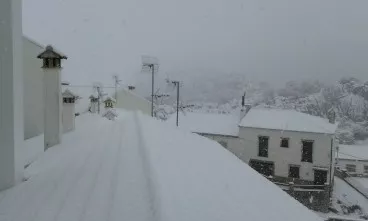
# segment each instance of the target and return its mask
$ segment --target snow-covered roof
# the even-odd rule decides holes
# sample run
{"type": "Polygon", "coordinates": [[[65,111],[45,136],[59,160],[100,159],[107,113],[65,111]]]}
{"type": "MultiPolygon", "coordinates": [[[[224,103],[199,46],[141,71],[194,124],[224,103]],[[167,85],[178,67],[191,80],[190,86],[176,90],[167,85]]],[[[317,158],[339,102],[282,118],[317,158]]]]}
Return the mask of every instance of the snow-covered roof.
{"type": "Polygon", "coordinates": [[[112,102],[116,103],[116,100],[115,99],[111,97],[107,97],[104,101],[104,102],[108,101],[112,101],[112,102]]]}
{"type": "Polygon", "coordinates": [[[202,221],[225,220],[238,221],[242,220],[257,221],[323,221],[320,217],[305,207],[286,193],[215,142],[192,133],[175,130],[173,126],[160,122],[142,114],[128,114],[123,118],[116,121],[109,121],[97,115],[85,114],[77,118],[79,128],[63,137],[63,143],[48,150],[26,169],[25,174],[27,181],[0,193],[0,220],[36,220],[40,221],[59,220],[119,220],[202,221]]]}
{"type": "MultiPolygon", "coordinates": [[[[238,132],[239,130],[238,125],[239,121],[239,117],[234,115],[224,114],[205,113],[187,112],[185,113],[181,112],[179,114],[179,128],[192,132],[197,133],[217,135],[230,136],[238,136],[238,132]]],[[[176,113],[171,115],[167,121],[169,123],[172,125],[176,125],[176,113]]]]}
{"type": "Polygon", "coordinates": [[[77,96],[68,89],[66,89],[62,94],[63,97],[67,98],[72,97],[70,98],[74,98],[77,96]]]}
{"type": "Polygon", "coordinates": [[[271,109],[259,108],[252,108],[241,121],[240,124],[241,127],[257,128],[270,129],[290,131],[307,132],[315,133],[334,134],[337,128],[337,124],[333,124],[329,123],[327,119],[325,119],[292,110],[271,109]]]}
{"type": "Polygon", "coordinates": [[[339,159],[360,160],[364,160],[368,161],[368,145],[339,145],[338,156],[339,159]]]}

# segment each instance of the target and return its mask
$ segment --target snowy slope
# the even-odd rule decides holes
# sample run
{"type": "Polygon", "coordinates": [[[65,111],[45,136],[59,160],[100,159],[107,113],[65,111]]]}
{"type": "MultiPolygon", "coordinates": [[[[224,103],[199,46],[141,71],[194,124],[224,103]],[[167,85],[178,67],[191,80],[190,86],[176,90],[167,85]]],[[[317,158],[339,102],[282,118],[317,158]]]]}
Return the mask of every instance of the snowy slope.
{"type": "Polygon", "coordinates": [[[367,214],[368,212],[368,201],[365,197],[350,186],[344,181],[337,177],[335,177],[334,184],[333,194],[334,202],[334,207],[339,209],[339,207],[337,203],[336,205],[336,200],[340,201],[345,205],[349,206],[358,205],[362,208],[363,212],[367,214]]]}
{"type": "Polygon", "coordinates": [[[158,207],[162,208],[160,215],[161,220],[175,220],[179,221],[196,220],[200,221],[207,220],[250,220],[254,221],[263,220],[288,220],[292,221],[299,220],[321,220],[316,215],[241,161],[217,143],[189,132],[185,133],[168,124],[162,124],[140,114],[140,122],[150,166],[150,170],[153,175],[152,182],[156,190],[159,203],[158,207]]]}
{"type": "Polygon", "coordinates": [[[116,111],[121,115],[117,121],[109,121],[97,115],[86,114],[77,118],[81,126],[64,137],[63,143],[47,151],[26,170],[27,181],[0,193],[0,220],[9,221],[27,220],[34,221],[99,221],[103,220],[114,221],[128,220],[141,221],[155,220],[160,221],[182,220],[203,221],[223,220],[282,221],[320,221],[320,218],[242,162],[215,142],[190,133],[184,133],[172,127],[143,115],[139,115],[116,111]]]}

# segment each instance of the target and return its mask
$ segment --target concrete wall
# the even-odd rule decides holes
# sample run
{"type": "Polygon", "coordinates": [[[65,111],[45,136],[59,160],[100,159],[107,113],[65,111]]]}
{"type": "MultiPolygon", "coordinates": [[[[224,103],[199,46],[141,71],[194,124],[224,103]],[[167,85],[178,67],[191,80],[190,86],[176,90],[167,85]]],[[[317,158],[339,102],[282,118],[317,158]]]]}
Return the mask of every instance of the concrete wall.
{"type": "Polygon", "coordinates": [[[368,166],[368,160],[366,161],[361,161],[345,159],[339,159],[337,162],[337,166],[341,169],[346,169],[346,164],[349,164],[356,165],[356,173],[347,172],[350,174],[355,175],[361,175],[368,176],[368,173],[365,173],[364,168],[364,166],[368,166]]]}
{"type": "Polygon", "coordinates": [[[58,144],[61,143],[62,131],[62,100],[61,87],[61,83],[60,68],[43,68],[45,93],[45,112],[44,116],[45,126],[44,132],[45,142],[45,147],[46,149],[58,144]]]}
{"type": "Polygon", "coordinates": [[[140,111],[145,114],[150,115],[151,115],[151,102],[131,92],[126,89],[120,89],[117,93],[117,101],[116,106],[117,108],[121,108],[132,111],[140,111]]]}
{"type": "MultiPolygon", "coordinates": [[[[254,159],[274,162],[275,168],[275,176],[288,177],[289,169],[289,165],[300,165],[300,179],[311,181],[314,181],[314,169],[320,169],[320,168],[328,170],[330,169],[331,150],[331,143],[332,135],[328,135],[313,133],[306,133],[286,131],[271,130],[252,128],[240,128],[239,135],[240,140],[239,145],[233,146],[231,147],[231,151],[241,159],[249,164],[249,159],[254,159]],[[301,162],[302,148],[302,140],[314,140],[313,153],[313,163],[305,162],[301,162]],[[268,136],[269,140],[268,157],[258,157],[258,136],[268,136]],[[289,138],[289,148],[280,147],[280,137],[289,138]]],[[[331,175],[328,172],[327,179],[328,181],[331,175]]]]}
{"type": "Polygon", "coordinates": [[[23,108],[23,86],[22,43],[22,0],[1,0],[0,3],[0,49],[0,137],[0,191],[13,185],[22,179],[23,166],[20,154],[23,144],[24,139],[23,108]]]}
{"type": "Polygon", "coordinates": [[[43,79],[43,73],[41,67],[43,62],[36,57],[43,49],[41,46],[25,37],[23,37],[23,64],[24,84],[24,88],[23,92],[24,96],[24,138],[27,139],[41,135],[44,131],[44,119],[43,112],[44,114],[43,79]]]}
{"type": "Polygon", "coordinates": [[[63,103],[62,112],[62,117],[63,133],[65,133],[71,131],[75,129],[75,104],[73,103],[63,103]]]}

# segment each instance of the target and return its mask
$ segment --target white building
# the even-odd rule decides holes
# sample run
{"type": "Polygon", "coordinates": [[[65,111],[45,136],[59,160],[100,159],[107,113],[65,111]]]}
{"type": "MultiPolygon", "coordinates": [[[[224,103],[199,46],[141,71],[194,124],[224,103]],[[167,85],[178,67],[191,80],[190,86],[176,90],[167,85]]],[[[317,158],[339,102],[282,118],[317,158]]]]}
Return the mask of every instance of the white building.
{"type": "Polygon", "coordinates": [[[63,100],[62,113],[62,117],[63,133],[69,132],[74,130],[75,128],[75,107],[76,95],[74,95],[71,91],[67,89],[62,94],[63,100]]]}
{"type": "Polygon", "coordinates": [[[338,150],[336,154],[336,163],[339,168],[345,170],[351,175],[358,176],[368,176],[368,146],[366,145],[339,145],[338,150]]]}
{"type": "MultiPolygon", "coordinates": [[[[179,128],[194,133],[198,134],[216,141],[220,143],[223,147],[231,149],[232,146],[238,146],[239,141],[238,137],[239,129],[238,127],[239,117],[234,115],[222,114],[204,113],[186,112],[184,115],[181,111],[179,114],[179,128]]],[[[167,121],[170,125],[176,125],[176,113],[171,115],[167,121]]]]}
{"type": "Polygon", "coordinates": [[[145,114],[150,115],[151,115],[151,102],[133,92],[134,88],[135,87],[128,87],[128,89],[124,88],[120,88],[116,95],[116,106],[117,108],[121,108],[132,111],[140,111],[145,114]]]}
{"type": "Polygon", "coordinates": [[[236,155],[256,170],[267,176],[271,176],[280,182],[287,182],[294,181],[295,183],[306,184],[323,185],[331,182],[332,178],[335,149],[336,145],[334,136],[337,125],[328,122],[328,120],[302,113],[290,110],[258,109],[253,108],[249,111],[241,121],[239,131],[240,145],[230,150],[236,155]]]}

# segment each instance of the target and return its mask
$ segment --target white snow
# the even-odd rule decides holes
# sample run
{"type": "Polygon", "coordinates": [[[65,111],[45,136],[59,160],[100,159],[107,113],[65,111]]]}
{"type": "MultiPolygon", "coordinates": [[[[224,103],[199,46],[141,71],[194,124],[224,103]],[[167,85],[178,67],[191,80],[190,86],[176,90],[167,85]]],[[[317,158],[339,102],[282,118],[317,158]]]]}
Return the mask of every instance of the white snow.
{"type": "Polygon", "coordinates": [[[29,165],[31,163],[37,159],[44,151],[44,136],[42,133],[41,135],[28,139],[24,141],[24,145],[21,152],[22,158],[25,166],[29,165]]]}
{"type": "Polygon", "coordinates": [[[62,144],[49,149],[25,170],[28,181],[0,193],[0,220],[61,221],[102,220],[115,221],[128,220],[141,221],[152,220],[169,221],[173,220],[210,221],[218,220],[287,221],[321,221],[322,219],[295,200],[216,143],[197,135],[180,131],[169,125],[162,123],[140,114],[127,114],[120,116],[117,121],[109,121],[97,115],[85,114],[77,118],[80,126],[64,137],[62,144]]]}
{"type": "MultiPolygon", "coordinates": [[[[188,131],[198,133],[202,133],[216,135],[238,136],[239,127],[238,129],[239,118],[238,116],[226,114],[202,113],[188,112],[184,113],[179,111],[179,128],[188,131]]],[[[176,112],[170,116],[167,122],[172,125],[176,125],[176,112]]]]}
{"type": "Polygon", "coordinates": [[[368,211],[368,201],[365,197],[350,186],[344,181],[337,177],[335,177],[334,184],[333,195],[334,199],[340,200],[343,204],[350,206],[355,205],[359,205],[363,210],[363,212],[367,213],[368,211]]]}
{"type": "Polygon", "coordinates": [[[353,178],[355,179],[363,186],[367,189],[368,192],[368,178],[357,177],[353,178]]]}
{"type": "Polygon", "coordinates": [[[310,132],[315,133],[334,134],[337,128],[337,124],[333,124],[329,123],[327,119],[322,118],[306,114],[292,110],[271,109],[259,108],[252,108],[241,121],[240,126],[244,127],[259,128],[272,129],[288,131],[310,132]]]}
{"type": "Polygon", "coordinates": [[[368,146],[366,145],[339,145],[339,149],[338,154],[339,159],[343,159],[360,160],[368,160],[368,146]]]}

